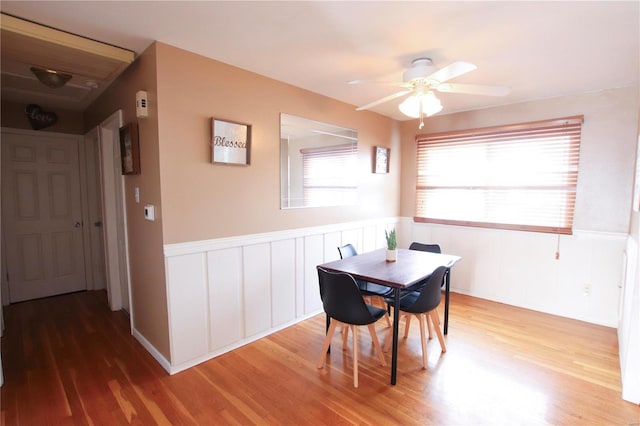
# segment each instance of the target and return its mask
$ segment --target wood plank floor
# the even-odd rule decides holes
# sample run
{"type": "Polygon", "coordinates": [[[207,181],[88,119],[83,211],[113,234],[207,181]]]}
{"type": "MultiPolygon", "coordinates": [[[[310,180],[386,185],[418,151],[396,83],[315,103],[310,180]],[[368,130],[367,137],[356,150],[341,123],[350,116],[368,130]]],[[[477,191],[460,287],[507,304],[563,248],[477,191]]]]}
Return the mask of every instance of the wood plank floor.
{"type": "MultiPolygon", "coordinates": [[[[398,386],[389,386],[389,368],[378,365],[368,332],[360,333],[360,388],[352,388],[351,347],[344,351],[339,337],[334,338],[333,351],[324,370],[314,368],[324,335],[324,317],[320,315],[176,375],[170,377],[130,335],[127,315],[108,311],[105,292],[85,292],[10,305],[5,308],[6,331],[1,344],[6,385],[1,388],[1,419],[3,425],[42,425],[199,424],[204,425],[235,424],[338,425],[342,424],[531,425],[545,424],[564,425],[640,425],[640,408],[621,399],[616,330],[584,323],[452,293],[449,334],[446,338],[448,351],[442,355],[436,338],[428,343],[428,369],[421,369],[419,329],[414,321],[408,339],[400,341],[398,386]]],[[[386,337],[386,327],[381,321],[378,328],[382,343],[386,337]]]]}

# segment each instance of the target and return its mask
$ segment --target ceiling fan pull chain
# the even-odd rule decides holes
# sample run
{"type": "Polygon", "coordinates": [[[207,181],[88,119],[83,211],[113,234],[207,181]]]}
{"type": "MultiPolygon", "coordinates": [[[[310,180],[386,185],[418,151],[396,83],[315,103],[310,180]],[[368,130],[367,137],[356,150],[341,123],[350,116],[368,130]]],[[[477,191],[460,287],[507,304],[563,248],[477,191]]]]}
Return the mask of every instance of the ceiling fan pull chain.
{"type": "Polygon", "coordinates": [[[420,120],[419,129],[422,130],[424,126],[423,118],[424,116],[423,105],[422,98],[420,98],[419,101],[419,112],[420,120]]]}

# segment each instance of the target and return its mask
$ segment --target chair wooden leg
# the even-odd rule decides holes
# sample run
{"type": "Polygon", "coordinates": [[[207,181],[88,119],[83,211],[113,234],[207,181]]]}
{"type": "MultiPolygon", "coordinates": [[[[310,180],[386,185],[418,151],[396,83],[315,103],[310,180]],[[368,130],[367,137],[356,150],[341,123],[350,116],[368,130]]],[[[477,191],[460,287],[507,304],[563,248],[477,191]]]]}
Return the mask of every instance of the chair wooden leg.
{"type": "MultiPolygon", "coordinates": [[[[385,315],[385,319],[388,327],[392,327],[392,324],[390,318],[390,316],[387,312],[387,315],[385,315]]],[[[384,307],[385,302],[383,297],[379,297],[378,299],[379,299],[383,307],[384,307]]]]}
{"type": "Polygon", "coordinates": [[[317,364],[318,369],[322,368],[326,360],[327,352],[337,325],[338,325],[338,321],[332,320],[324,342],[322,350],[319,358],[317,364]]]}
{"type": "Polygon", "coordinates": [[[358,386],[358,333],[357,326],[352,326],[353,344],[353,377],[354,387],[357,388],[358,386]]]}
{"type": "MultiPolygon", "coordinates": [[[[446,345],[441,331],[439,325],[435,328],[435,330],[443,353],[446,352],[446,345]]],[[[436,310],[433,310],[427,314],[433,317],[432,318],[432,319],[434,323],[439,322],[438,318],[438,314],[436,310]]]]}
{"type": "Polygon", "coordinates": [[[350,326],[345,324],[342,328],[342,336],[343,350],[345,350],[347,346],[347,342],[350,326]]]}
{"type": "Polygon", "coordinates": [[[404,338],[407,338],[408,336],[410,325],[410,321],[412,317],[412,315],[405,315],[405,331],[404,338]]]}
{"type": "Polygon", "coordinates": [[[426,321],[427,323],[428,335],[430,341],[433,337],[432,330],[432,323],[431,316],[429,315],[425,315],[426,321]]]}
{"type": "Polygon", "coordinates": [[[435,316],[434,317],[436,320],[436,325],[439,326],[441,324],[437,307],[433,310],[435,312],[435,316]]]}
{"type": "Polygon", "coordinates": [[[379,340],[376,333],[374,324],[369,324],[368,327],[374,346],[378,355],[378,357],[382,366],[386,366],[386,362],[383,355],[381,346],[380,345],[379,340]]]}
{"type": "Polygon", "coordinates": [[[392,343],[393,333],[393,328],[391,327],[389,328],[388,329],[388,333],[383,346],[383,352],[388,352],[389,349],[392,343]]]}
{"type": "Polygon", "coordinates": [[[425,317],[424,319],[422,314],[418,315],[417,316],[419,321],[422,349],[422,353],[423,369],[427,369],[427,348],[426,344],[425,327],[426,319],[425,317]]]}

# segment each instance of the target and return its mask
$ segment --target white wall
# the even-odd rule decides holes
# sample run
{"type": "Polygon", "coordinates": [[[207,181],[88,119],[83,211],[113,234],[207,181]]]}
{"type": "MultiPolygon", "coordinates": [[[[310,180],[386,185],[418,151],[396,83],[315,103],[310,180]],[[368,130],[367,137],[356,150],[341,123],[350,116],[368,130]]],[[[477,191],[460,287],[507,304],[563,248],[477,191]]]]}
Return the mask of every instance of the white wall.
{"type": "Polygon", "coordinates": [[[612,327],[617,327],[618,309],[623,273],[622,259],[626,240],[626,234],[583,232],[559,236],[551,234],[416,223],[405,217],[400,228],[415,241],[440,244],[444,253],[458,255],[463,257],[452,270],[451,279],[452,291],[538,311],[612,327]],[[554,258],[557,250],[560,258],[554,258]]]}
{"type": "Polygon", "coordinates": [[[622,396],[626,400],[640,405],[640,276],[640,254],[638,248],[638,240],[633,236],[628,237],[626,249],[627,258],[625,276],[625,283],[621,300],[621,312],[618,330],[619,352],[623,390],[622,396]]]}
{"type": "MultiPolygon", "coordinates": [[[[626,265],[624,285],[621,298],[619,323],[618,328],[619,354],[620,359],[622,386],[622,395],[624,399],[640,405],[640,248],[640,213],[634,210],[631,214],[630,230],[626,247],[626,265]]],[[[640,122],[638,130],[636,165],[636,179],[635,186],[640,187],[640,147],[640,122]]],[[[640,192],[633,195],[638,198],[640,192]]],[[[640,107],[638,113],[640,118],[640,107]]]]}

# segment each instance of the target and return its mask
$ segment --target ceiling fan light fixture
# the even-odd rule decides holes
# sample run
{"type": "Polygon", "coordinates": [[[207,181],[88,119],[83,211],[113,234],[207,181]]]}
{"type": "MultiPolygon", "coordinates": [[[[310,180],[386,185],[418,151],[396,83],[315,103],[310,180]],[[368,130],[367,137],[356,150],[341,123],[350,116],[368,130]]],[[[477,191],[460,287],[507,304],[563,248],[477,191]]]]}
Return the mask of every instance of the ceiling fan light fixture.
{"type": "Polygon", "coordinates": [[[421,118],[422,113],[428,117],[429,117],[441,111],[443,107],[439,99],[435,96],[433,92],[430,91],[425,94],[421,93],[410,96],[399,105],[399,110],[407,116],[414,118],[421,118]]]}
{"type": "Polygon", "coordinates": [[[37,67],[31,67],[30,69],[41,83],[51,88],[61,88],[72,78],[71,74],[60,72],[54,70],[37,67]]]}

